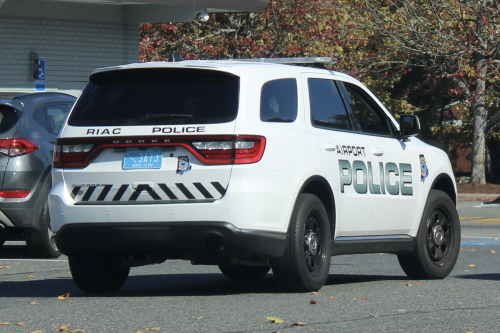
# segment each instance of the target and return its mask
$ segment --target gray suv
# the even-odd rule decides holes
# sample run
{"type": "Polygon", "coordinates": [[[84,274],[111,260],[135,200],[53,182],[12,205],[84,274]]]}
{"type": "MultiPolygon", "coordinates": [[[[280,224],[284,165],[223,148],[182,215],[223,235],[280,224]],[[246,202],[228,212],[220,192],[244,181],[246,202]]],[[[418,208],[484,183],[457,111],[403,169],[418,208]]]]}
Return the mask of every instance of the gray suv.
{"type": "Polygon", "coordinates": [[[76,99],[70,95],[59,93],[34,93],[20,95],[8,100],[0,99],[0,247],[7,240],[25,240],[31,253],[35,256],[53,258],[58,257],[60,253],[55,244],[50,226],[47,199],[48,193],[51,187],[51,165],[55,139],[69,112],[76,99]]]}

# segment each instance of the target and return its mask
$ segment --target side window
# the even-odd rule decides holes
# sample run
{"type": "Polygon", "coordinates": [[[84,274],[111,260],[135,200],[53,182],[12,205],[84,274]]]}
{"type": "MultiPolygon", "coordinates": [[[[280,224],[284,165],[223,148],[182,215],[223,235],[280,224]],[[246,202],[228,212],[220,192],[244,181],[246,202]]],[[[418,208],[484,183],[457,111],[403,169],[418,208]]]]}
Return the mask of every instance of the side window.
{"type": "Polygon", "coordinates": [[[66,104],[55,104],[46,106],[47,130],[53,134],[58,134],[69,112],[69,106],[66,104]]]}
{"type": "Polygon", "coordinates": [[[387,118],[383,112],[379,110],[372,98],[359,88],[354,85],[347,83],[343,83],[348,93],[350,101],[348,101],[355,119],[358,124],[361,132],[383,135],[391,135],[391,131],[388,122],[387,118]]]}
{"type": "Polygon", "coordinates": [[[261,121],[266,122],[292,122],[296,120],[297,116],[298,102],[297,83],[296,79],[280,79],[267,82],[263,85],[261,93],[260,116],[261,121]]]}
{"type": "Polygon", "coordinates": [[[338,129],[348,130],[352,130],[351,123],[340,94],[334,81],[323,79],[308,79],[309,95],[311,114],[313,125],[338,129]]]}
{"type": "Polygon", "coordinates": [[[18,119],[15,110],[8,106],[0,106],[0,133],[2,133],[12,128],[17,121],[18,119]]]}
{"type": "Polygon", "coordinates": [[[45,129],[47,129],[46,113],[45,106],[40,106],[33,111],[33,118],[35,121],[37,123],[45,129]]]}

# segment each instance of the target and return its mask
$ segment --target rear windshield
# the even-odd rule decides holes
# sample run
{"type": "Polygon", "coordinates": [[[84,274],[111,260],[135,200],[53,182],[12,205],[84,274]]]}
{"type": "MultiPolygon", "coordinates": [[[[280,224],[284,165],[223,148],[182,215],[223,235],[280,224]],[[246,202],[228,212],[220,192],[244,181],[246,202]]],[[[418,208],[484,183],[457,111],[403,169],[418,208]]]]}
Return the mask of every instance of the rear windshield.
{"type": "Polygon", "coordinates": [[[2,133],[12,128],[13,125],[17,123],[18,118],[15,110],[11,107],[4,105],[0,105],[0,133],[2,133]]]}
{"type": "Polygon", "coordinates": [[[130,69],[99,73],[92,75],[89,82],[75,106],[68,121],[70,126],[113,126],[195,124],[202,124],[223,123],[232,121],[236,118],[238,106],[239,82],[239,77],[226,73],[216,71],[193,69],[130,69]]]}

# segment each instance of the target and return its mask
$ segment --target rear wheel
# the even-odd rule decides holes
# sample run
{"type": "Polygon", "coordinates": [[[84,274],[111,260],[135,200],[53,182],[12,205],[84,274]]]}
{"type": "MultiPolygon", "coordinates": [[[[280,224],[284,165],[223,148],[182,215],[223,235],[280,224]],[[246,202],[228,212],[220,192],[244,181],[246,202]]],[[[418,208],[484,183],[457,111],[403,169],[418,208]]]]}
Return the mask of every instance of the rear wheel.
{"type": "Polygon", "coordinates": [[[272,267],[260,266],[256,266],[234,265],[218,265],[220,270],[226,277],[237,280],[254,280],[259,279],[265,276],[269,271],[272,267]]]}
{"type": "Polygon", "coordinates": [[[111,261],[96,256],[94,257],[77,258],[71,257],[68,258],[71,273],[74,281],[78,288],[87,293],[105,293],[116,292],[124,285],[128,277],[130,271],[130,267],[118,267],[111,261]]]}
{"type": "Polygon", "coordinates": [[[31,254],[37,257],[44,258],[58,258],[61,254],[58,249],[55,243],[54,233],[52,232],[50,224],[50,218],[49,213],[48,202],[46,202],[42,209],[40,217],[40,223],[41,229],[30,233],[26,242],[29,250],[31,254]]]}
{"type": "Polygon", "coordinates": [[[315,196],[311,194],[301,194],[298,199],[292,215],[288,240],[284,256],[280,259],[271,262],[273,273],[278,283],[286,289],[292,291],[315,291],[320,289],[326,281],[329,271],[331,258],[330,245],[330,225],[327,213],[321,201],[315,196]]]}
{"type": "Polygon", "coordinates": [[[406,255],[398,255],[399,262],[403,270],[410,278],[417,279],[442,279],[449,275],[454,267],[458,257],[460,244],[460,224],[458,214],[454,204],[448,195],[442,191],[432,190],[427,201],[417,237],[417,242],[413,253],[406,255]]]}

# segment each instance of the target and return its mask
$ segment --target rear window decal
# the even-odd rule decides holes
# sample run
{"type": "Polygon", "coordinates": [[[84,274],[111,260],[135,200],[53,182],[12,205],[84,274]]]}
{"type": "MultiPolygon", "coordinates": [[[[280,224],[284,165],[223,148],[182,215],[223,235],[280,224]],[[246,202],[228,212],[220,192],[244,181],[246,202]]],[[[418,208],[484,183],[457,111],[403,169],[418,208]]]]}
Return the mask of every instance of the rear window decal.
{"type": "Polygon", "coordinates": [[[179,156],[178,159],[177,169],[176,174],[178,174],[182,175],[186,172],[190,171],[191,170],[191,166],[189,161],[189,157],[187,156],[179,156]]]}

